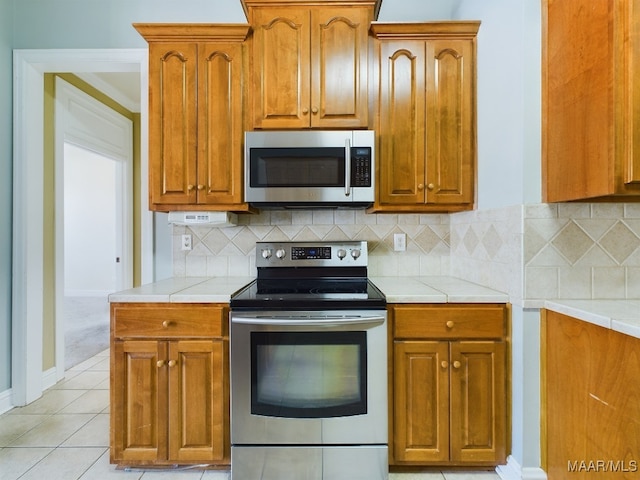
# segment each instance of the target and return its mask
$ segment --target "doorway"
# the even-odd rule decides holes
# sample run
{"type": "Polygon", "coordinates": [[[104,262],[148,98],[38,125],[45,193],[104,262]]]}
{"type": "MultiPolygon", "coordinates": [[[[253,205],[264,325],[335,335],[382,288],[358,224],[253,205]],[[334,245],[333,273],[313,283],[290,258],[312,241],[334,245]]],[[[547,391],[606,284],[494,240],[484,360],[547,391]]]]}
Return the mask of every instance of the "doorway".
{"type": "Polygon", "coordinates": [[[133,121],[60,77],[55,76],[55,156],[55,263],[55,295],[56,365],[64,365],[64,371],[108,348],[109,330],[108,294],[133,287],[133,121]]]}
{"type": "MultiPolygon", "coordinates": [[[[25,405],[40,397],[43,390],[64,376],[64,363],[57,354],[53,367],[43,369],[43,353],[45,345],[53,340],[48,334],[45,339],[43,316],[44,308],[43,292],[44,288],[44,183],[44,73],[73,72],[140,72],[141,107],[140,118],[141,165],[140,178],[147,177],[147,55],[147,49],[109,50],[14,50],[14,229],[12,328],[12,401],[13,406],[25,405]]],[[[153,216],[148,210],[146,182],[140,182],[140,203],[138,210],[140,229],[140,278],[142,283],[153,282],[153,216]]],[[[56,343],[61,335],[55,331],[56,343]]]]}

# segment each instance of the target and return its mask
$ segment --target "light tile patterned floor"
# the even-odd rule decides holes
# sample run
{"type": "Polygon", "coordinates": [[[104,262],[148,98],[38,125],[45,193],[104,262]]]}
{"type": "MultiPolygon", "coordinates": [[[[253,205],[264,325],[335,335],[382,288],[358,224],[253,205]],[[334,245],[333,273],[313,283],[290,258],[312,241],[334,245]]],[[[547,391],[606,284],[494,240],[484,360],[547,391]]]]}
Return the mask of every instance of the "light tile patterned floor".
{"type": "MultiPolygon", "coordinates": [[[[65,379],[50,389],[38,400],[27,406],[14,409],[0,416],[0,480],[103,480],[108,479],[147,480],[229,480],[229,472],[193,469],[150,471],[139,469],[117,469],[109,463],[109,351],[106,350],[68,370],[65,379]]],[[[390,480],[499,480],[495,472],[436,472],[432,473],[401,473],[390,474],[390,480]]]]}

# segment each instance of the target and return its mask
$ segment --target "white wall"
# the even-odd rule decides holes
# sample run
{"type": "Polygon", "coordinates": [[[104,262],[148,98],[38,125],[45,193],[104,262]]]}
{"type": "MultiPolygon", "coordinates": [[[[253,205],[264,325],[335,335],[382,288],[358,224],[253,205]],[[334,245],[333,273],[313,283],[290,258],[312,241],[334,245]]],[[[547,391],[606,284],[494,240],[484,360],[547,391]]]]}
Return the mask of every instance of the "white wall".
{"type": "Polygon", "coordinates": [[[117,254],[116,236],[119,232],[116,222],[116,161],[82,148],[66,143],[64,150],[64,286],[66,296],[102,296],[117,290],[117,284],[115,258],[117,254]]]}
{"type": "Polygon", "coordinates": [[[540,2],[536,0],[462,0],[454,16],[460,19],[478,19],[482,22],[478,36],[477,110],[478,114],[478,209],[483,210],[540,201],[540,2]]]}

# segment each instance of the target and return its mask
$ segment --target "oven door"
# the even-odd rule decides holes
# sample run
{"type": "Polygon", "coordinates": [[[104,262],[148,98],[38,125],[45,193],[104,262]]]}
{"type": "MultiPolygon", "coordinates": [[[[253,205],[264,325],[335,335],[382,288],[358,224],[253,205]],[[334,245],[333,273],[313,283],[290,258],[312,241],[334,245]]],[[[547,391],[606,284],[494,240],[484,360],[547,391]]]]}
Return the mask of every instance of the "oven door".
{"type": "Polygon", "coordinates": [[[273,315],[265,314],[231,313],[231,440],[233,445],[342,445],[387,444],[387,339],[386,314],[384,310],[351,312],[347,315],[317,312],[282,312],[273,315]]]}

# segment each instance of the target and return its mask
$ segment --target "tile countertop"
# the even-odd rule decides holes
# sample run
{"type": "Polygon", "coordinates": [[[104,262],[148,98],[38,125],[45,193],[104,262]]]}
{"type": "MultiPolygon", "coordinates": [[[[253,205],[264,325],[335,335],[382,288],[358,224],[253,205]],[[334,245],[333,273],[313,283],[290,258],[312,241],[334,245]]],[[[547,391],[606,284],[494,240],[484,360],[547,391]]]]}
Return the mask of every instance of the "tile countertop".
{"type": "MultiPolygon", "coordinates": [[[[388,303],[504,303],[509,301],[508,295],[461,279],[445,276],[425,276],[421,277],[372,277],[371,281],[385,294],[388,303]]],[[[174,277],[109,295],[109,302],[159,302],[194,303],[225,303],[229,301],[232,294],[254,279],[251,277],[174,277]]]]}
{"type": "Polygon", "coordinates": [[[122,302],[152,302],[163,303],[167,302],[184,303],[228,303],[232,294],[252,281],[253,277],[174,277],[159,281],[108,295],[111,303],[122,302]]]}
{"type": "Polygon", "coordinates": [[[560,300],[547,300],[544,304],[544,308],[588,322],[609,329],[634,337],[640,338],[640,299],[614,300],[560,300]]]}
{"type": "Polygon", "coordinates": [[[508,294],[501,292],[470,282],[455,277],[443,276],[419,276],[415,277],[372,277],[371,280],[385,295],[388,303],[505,303],[509,302],[508,294]]]}

